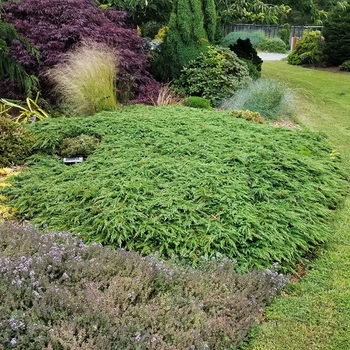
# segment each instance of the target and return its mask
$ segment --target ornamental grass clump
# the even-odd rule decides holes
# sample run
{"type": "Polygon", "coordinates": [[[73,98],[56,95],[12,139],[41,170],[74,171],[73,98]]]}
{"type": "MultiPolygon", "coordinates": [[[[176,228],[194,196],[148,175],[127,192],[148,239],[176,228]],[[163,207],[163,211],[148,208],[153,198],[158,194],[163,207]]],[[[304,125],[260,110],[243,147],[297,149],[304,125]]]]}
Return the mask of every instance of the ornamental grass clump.
{"type": "Polygon", "coordinates": [[[67,53],[64,61],[48,71],[47,74],[53,81],[55,85],[54,89],[60,99],[63,106],[69,110],[72,114],[84,116],[92,115],[103,110],[112,110],[117,108],[116,93],[116,86],[117,64],[116,53],[106,45],[86,40],[76,49],[67,53]]]}
{"type": "Polygon", "coordinates": [[[199,270],[182,264],[178,261],[164,261],[156,254],[143,257],[139,254],[119,249],[115,251],[99,244],[85,245],[79,237],[66,232],[50,232],[42,233],[30,226],[9,222],[0,226],[0,294],[2,298],[0,305],[0,347],[6,349],[86,349],[90,350],[107,349],[215,349],[234,348],[241,343],[254,323],[255,318],[263,311],[272,298],[286,283],[286,277],[276,272],[275,268],[239,275],[235,270],[235,262],[217,255],[215,259],[208,261],[204,260],[199,270]]]}
{"type": "Polygon", "coordinates": [[[258,112],[265,119],[274,121],[279,119],[279,117],[286,116],[291,116],[293,112],[293,96],[287,91],[283,85],[275,81],[263,79],[261,79],[251,83],[247,86],[238,90],[231,98],[224,100],[220,107],[221,108],[227,110],[249,110],[253,112],[258,112]]]}

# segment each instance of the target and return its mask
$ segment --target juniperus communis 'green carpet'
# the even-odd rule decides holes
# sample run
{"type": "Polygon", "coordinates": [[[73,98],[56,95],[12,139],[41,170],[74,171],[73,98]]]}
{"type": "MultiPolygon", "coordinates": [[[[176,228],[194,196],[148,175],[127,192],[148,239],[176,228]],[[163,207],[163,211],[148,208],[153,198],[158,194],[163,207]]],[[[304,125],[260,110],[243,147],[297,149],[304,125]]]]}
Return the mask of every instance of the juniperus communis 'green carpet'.
{"type": "Polygon", "coordinates": [[[30,128],[37,134],[39,153],[32,157],[30,167],[13,180],[13,185],[3,190],[11,205],[18,209],[18,217],[57,230],[68,230],[81,233],[87,241],[97,241],[147,254],[157,251],[164,257],[179,256],[196,263],[203,257],[211,257],[218,253],[238,261],[238,265],[243,267],[266,267],[277,261],[288,270],[307,252],[329,236],[326,223],[340,199],[345,187],[336,154],[322,135],[305,131],[299,131],[259,124],[234,118],[230,113],[195,109],[179,106],[151,107],[139,105],[123,108],[115,112],[104,112],[89,118],[53,119],[40,122],[30,128]],[[101,141],[97,149],[82,163],[66,166],[56,154],[64,138],[77,136],[83,134],[98,137],[101,141]]]}

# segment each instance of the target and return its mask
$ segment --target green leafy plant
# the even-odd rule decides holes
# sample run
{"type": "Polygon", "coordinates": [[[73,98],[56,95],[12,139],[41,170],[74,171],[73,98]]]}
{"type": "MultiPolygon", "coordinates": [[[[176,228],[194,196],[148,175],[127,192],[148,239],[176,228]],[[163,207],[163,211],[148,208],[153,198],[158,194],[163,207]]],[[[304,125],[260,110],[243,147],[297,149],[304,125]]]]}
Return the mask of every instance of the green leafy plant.
{"type": "Polygon", "coordinates": [[[93,136],[85,135],[84,134],[73,138],[64,138],[60,151],[60,155],[63,157],[82,157],[86,158],[87,157],[94,152],[97,147],[99,143],[99,139],[93,136]]]}
{"type": "Polygon", "coordinates": [[[210,46],[207,52],[199,55],[195,60],[190,62],[181,72],[180,78],[174,82],[175,86],[182,90],[188,95],[202,97],[209,100],[212,106],[216,106],[221,100],[230,96],[240,87],[246,85],[251,80],[247,66],[244,62],[239,59],[235,53],[226,48],[210,46]]]}
{"type": "Polygon", "coordinates": [[[339,68],[341,71],[345,71],[350,72],[350,60],[348,60],[344,62],[339,66],[339,68]]]}
{"type": "Polygon", "coordinates": [[[239,271],[255,267],[267,267],[277,261],[283,270],[290,270],[303,259],[304,254],[330,237],[327,222],[337,206],[347,186],[339,160],[330,158],[331,148],[324,136],[310,132],[277,128],[268,124],[249,123],[233,116],[230,112],[203,110],[176,105],[159,107],[136,105],[120,109],[116,112],[102,112],[94,118],[54,118],[30,125],[30,129],[39,137],[35,148],[39,151],[29,159],[29,167],[11,180],[12,185],[0,191],[7,197],[8,206],[17,208],[17,217],[22,220],[31,220],[33,224],[58,230],[70,230],[74,233],[81,232],[86,241],[94,241],[147,254],[158,252],[161,257],[177,256],[191,264],[200,264],[202,257],[214,257],[218,253],[236,261],[239,271]],[[64,138],[91,133],[102,140],[98,148],[82,163],[67,167],[51,152],[53,141],[60,146],[64,138]],[[52,135],[57,139],[46,143],[52,135]]]}
{"type": "Polygon", "coordinates": [[[289,64],[296,65],[305,64],[320,65],[324,63],[326,59],[324,52],[324,47],[321,33],[318,31],[312,31],[310,32],[305,32],[302,38],[297,41],[295,49],[288,55],[287,59],[289,64]]]}
{"type": "Polygon", "coordinates": [[[39,97],[39,92],[37,92],[35,100],[28,97],[26,99],[26,103],[20,103],[20,101],[15,101],[3,99],[0,99],[0,103],[6,108],[7,107],[9,112],[11,109],[11,112],[16,113],[15,120],[17,122],[21,122],[26,123],[38,121],[42,120],[46,118],[50,118],[50,116],[45,110],[40,107],[38,103],[39,97]],[[13,112],[13,110],[17,111],[18,112],[13,112]]]}
{"type": "Polygon", "coordinates": [[[249,110],[233,110],[231,113],[234,117],[239,118],[243,118],[243,119],[255,122],[262,124],[266,122],[266,120],[261,116],[259,112],[253,112],[249,110]]]}
{"type": "Polygon", "coordinates": [[[275,81],[262,79],[253,82],[248,86],[237,91],[234,96],[224,101],[220,106],[222,109],[231,110],[248,110],[260,113],[262,117],[268,120],[276,120],[281,116],[286,116],[291,115],[293,110],[292,105],[292,96],[286,92],[284,86],[275,81]]]}
{"type": "Polygon", "coordinates": [[[20,124],[16,123],[10,119],[2,116],[0,116],[0,167],[10,166],[14,164],[18,164],[24,160],[30,154],[35,142],[35,138],[32,132],[28,130],[20,124]]]}
{"type": "Polygon", "coordinates": [[[275,38],[271,39],[267,38],[267,39],[261,42],[256,45],[256,49],[261,51],[270,52],[281,53],[285,53],[286,51],[286,46],[285,42],[281,39],[279,38],[275,38]]]}
{"type": "Polygon", "coordinates": [[[188,107],[203,109],[212,109],[212,108],[209,101],[206,99],[201,97],[191,96],[185,100],[184,105],[188,107]]]}
{"type": "Polygon", "coordinates": [[[116,94],[116,82],[117,64],[115,52],[103,44],[85,40],[77,49],[68,53],[67,54],[64,62],[47,71],[47,76],[55,82],[55,91],[61,99],[61,104],[67,108],[72,114],[85,116],[90,115],[105,109],[117,109],[116,94]]]}
{"type": "Polygon", "coordinates": [[[282,29],[279,30],[277,34],[279,38],[281,38],[287,47],[290,43],[290,32],[291,32],[290,28],[290,24],[286,23],[287,24],[284,24],[282,29]]]}

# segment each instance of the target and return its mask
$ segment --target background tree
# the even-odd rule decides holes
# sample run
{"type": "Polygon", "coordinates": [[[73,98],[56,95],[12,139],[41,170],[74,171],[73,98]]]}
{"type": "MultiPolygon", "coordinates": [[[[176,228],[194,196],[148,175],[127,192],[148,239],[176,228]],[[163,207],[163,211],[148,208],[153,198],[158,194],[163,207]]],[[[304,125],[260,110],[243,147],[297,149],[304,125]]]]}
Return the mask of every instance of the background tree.
{"type": "Polygon", "coordinates": [[[158,78],[163,81],[169,81],[179,77],[181,69],[190,61],[195,59],[201,52],[205,52],[209,44],[214,40],[216,24],[216,14],[214,0],[175,0],[173,10],[170,16],[169,25],[169,29],[160,50],[160,54],[155,60],[154,65],[158,78]]]}
{"type": "MultiPolygon", "coordinates": [[[[19,87],[23,89],[26,95],[31,95],[37,88],[37,80],[34,76],[27,73],[21,64],[12,57],[10,48],[12,44],[23,49],[34,58],[38,58],[38,51],[31,47],[30,43],[23,37],[18,34],[12,25],[4,22],[3,21],[0,14],[0,81],[4,84],[18,85],[19,87]]],[[[0,2],[0,12],[1,10],[1,0],[0,2]]]]}
{"type": "Polygon", "coordinates": [[[329,15],[327,20],[325,21],[322,33],[325,39],[325,43],[324,50],[325,54],[328,55],[328,60],[329,64],[334,65],[339,65],[346,61],[346,60],[350,60],[350,4],[344,5],[343,3],[342,6],[338,5],[333,10],[329,15]]]}

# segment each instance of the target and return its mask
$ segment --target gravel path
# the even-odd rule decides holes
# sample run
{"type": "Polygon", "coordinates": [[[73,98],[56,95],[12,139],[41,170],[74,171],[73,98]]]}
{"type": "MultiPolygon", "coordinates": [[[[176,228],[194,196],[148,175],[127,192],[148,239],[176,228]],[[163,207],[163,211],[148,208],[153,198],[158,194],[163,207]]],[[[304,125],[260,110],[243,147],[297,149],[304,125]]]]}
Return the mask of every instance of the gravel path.
{"type": "Polygon", "coordinates": [[[288,56],[288,53],[284,54],[274,53],[258,52],[258,56],[264,61],[273,61],[280,60],[288,56]]]}

